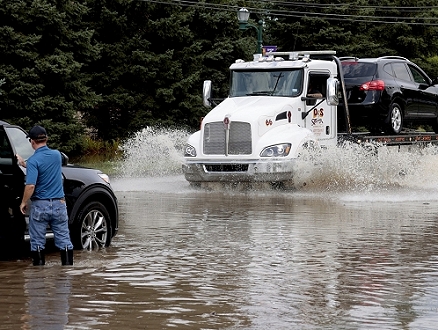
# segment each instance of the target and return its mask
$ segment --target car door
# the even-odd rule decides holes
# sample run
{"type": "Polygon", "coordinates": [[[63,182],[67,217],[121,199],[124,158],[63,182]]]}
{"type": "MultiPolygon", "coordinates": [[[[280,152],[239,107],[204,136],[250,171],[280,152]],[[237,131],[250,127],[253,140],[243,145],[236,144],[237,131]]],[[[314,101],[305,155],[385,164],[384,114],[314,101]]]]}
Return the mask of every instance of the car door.
{"type": "Polygon", "coordinates": [[[24,175],[20,170],[18,165],[11,145],[7,135],[4,129],[0,129],[0,207],[2,215],[8,214],[13,215],[10,209],[14,209],[17,202],[17,198],[21,198],[24,186],[24,175]]]}
{"type": "MultiPolygon", "coordinates": [[[[13,148],[4,126],[0,126],[0,223],[0,244],[1,248],[7,247],[9,253],[14,252],[18,253],[23,241],[26,225],[24,216],[20,212],[19,207],[24,187],[24,180],[25,176],[23,171],[17,163],[13,148]]],[[[2,250],[0,250],[1,257],[3,257],[2,250]]]]}
{"type": "Polygon", "coordinates": [[[423,73],[413,66],[408,64],[408,67],[412,75],[413,79],[416,84],[419,91],[418,105],[417,110],[417,115],[419,119],[424,119],[436,117],[436,115],[438,104],[437,88],[435,86],[431,86],[430,79],[426,76],[423,73]]]}
{"type": "Polygon", "coordinates": [[[404,62],[393,62],[392,65],[395,76],[397,79],[402,96],[405,103],[404,116],[407,118],[414,118],[417,116],[418,108],[418,103],[421,98],[421,92],[418,88],[418,84],[414,82],[411,74],[407,66],[404,62]]]}

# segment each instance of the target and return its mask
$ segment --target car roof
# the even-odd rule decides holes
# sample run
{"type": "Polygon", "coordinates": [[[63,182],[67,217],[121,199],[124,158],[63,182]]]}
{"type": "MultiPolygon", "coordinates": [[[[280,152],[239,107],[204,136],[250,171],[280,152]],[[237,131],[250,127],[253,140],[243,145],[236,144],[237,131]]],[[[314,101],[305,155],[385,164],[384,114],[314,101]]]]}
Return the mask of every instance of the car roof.
{"type": "Polygon", "coordinates": [[[353,61],[358,62],[375,63],[380,62],[405,62],[412,63],[411,61],[406,58],[398,56],[381,56],[383,57],[368,58],[348,57],[343,57],[342,56],[341,61],[349,62],[353,61]]]}
{"type": "Polygon", "coordinates": [[[6,125],[11,125],[9,123],[4,121],[0,120],[0,124],[1,126],[6,125]]]}

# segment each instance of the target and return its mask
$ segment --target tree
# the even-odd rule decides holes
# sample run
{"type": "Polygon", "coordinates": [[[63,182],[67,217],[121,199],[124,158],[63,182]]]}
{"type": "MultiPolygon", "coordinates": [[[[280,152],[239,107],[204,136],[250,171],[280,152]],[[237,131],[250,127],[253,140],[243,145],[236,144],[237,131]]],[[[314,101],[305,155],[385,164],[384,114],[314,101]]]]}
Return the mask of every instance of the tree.
{"type": "Polygon", "coordinates": [[[271,22],[270,28],[277,43],[288,48],[287,50],[301,50],[334,49],[341,56],[348,56],[371,57],[389,55],[398,55],[413,58],[435,55],[438,50],[438,44],[432,36],[436,35],[437,27],[429,24],[435,21],[430,19],[437,16],[434,1],[386,1],[372,2],[360,0],[351,1],[334,4],[330,1],[322,1],[316,4],[312,1],[297,3],[283,3],[282,7],[275,6],[273,12],[279,13],[279,17],[271,22]]]}
{"type": "Polygon", "coordinates": [[[59,148],[68,153],[78,152],[80,148],[84,129],[80,121],[79,112],[95,105],[99,99],[88,84],[88,78],[83,71],[84,66],[99,55],[99,47],[90,43],[93,32],[82,23],[82,17],[87,11],[86,7],[77,2],[63,1],[32,1],[28,0],[12,1],[0,0],[0,51],[1,55],[0,68],[0,77],[4,77],[5,84],[2,88],[3,94],[0,98],[0,115],[2,119],[19,125],[26,129],[37,123],[45,126],[50,136],[52,146],[59,148]]]}
{"type": "Polygon", "coordinates": [[[106,140],[126,137],[146,126],[156,125],[198,127],[200,117],[206,114],[202,104],[202,80],[207,79],[217,79],[220,93],[225,96],[227,92],[224,86],[228,81],[228,67],[237,54],[244,53],[238,43],[237,21],[234,12],[214,11],[200,4],[184,7],[137,1],[109,0],[100,1],[89,1],[90,12],[87,17],[88,23],[96,32],[94,36],[95,42],[102,45],[101,57],[88,67],[96,92],[102,95],[102,101],[93,109],[85,113],[86,124],[93,128],[98,137],[106,140]]]}

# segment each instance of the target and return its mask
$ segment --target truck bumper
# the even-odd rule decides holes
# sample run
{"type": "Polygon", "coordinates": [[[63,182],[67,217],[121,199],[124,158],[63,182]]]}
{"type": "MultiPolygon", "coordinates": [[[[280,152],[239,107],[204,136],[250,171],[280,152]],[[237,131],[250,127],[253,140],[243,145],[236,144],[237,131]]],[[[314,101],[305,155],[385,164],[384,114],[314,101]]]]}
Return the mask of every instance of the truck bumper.
{"type": "Polygon", "coordinates": [[[216,162],[188,162],[182,165],[183,172],[187,181],[192,182],[280,182],[293,180],[295,165],[295,159],[286,159],[288,160],[241,162],[226,163],[216,162]]]}

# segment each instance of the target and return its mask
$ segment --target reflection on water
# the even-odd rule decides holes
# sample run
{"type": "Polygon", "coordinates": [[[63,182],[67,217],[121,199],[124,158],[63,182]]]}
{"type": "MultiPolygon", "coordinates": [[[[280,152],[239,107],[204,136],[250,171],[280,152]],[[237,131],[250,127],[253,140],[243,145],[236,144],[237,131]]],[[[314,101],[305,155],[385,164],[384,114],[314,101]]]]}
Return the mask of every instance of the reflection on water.
{"type": "Polygon", "coordinates": [[[70,276],[66,273],[58,270],[54,272],[48,267],[29,267],[24,270],[24,296],[26,297],[27,305],[25,313],[22,318],[28,329],[62,329],[68,324],[69,306],[69,300],[71,292],[71,285],[70,276]]]}
{"type": "MultiPolygon", "coordinates": [[[[0,263],[0,328],[37,329],[347,329],[435,329],[438,318],[438,199],[436,157],[433,150],[421,150],[422,154],[382,152],[371,156],[351,148],[344,151],[348,156],[332,151],[314,171],[300,180],[307,182],[294,191],[258,190],[239,191],[218,189],[209,191],[193,189],[176,170],[171,174],[145,175],[139,164],[125,173],[131,173],[112,182],[120,203],[120,230],[111,247],[97,252],[76,252],[74,267],[61,267],[58,253],[48,254],[46,267],[36,268],[27,260],[0,263]]],[[[313,163],[303,162],[299,165],[312,170],[313,163]]],[[[172,161],[165,171],[176,167],[176,161],[172,161]]]]}
{"type": "Polygon", "coordinates": [[[195,190],[185,185],[182,177],[177,176],[170,179],[137,179],[143,190],[136,189],[132,182],[122,180],[114,182],[120,202],[121,217],[120,232],[111,247],[96,253],[78,252],[73,267],[60,267],[57,253],[49,254],[47,267],[41,268],[30,267],[30,260],[1,263],[1,324],[26,329],[157,329],[172,328],[205,329],[330,329],[434,329],[438,307],[437,208],[438,193],[429,194],[429,203],[416,199],[407,202],[402,191],[392,191],[393,201],[378,202],[379,193],[369,193],[364,202],[349,194],[339,194],[328,197],[311,192],[257,191],[244,192],[195,190]],[[175,192],[162,191],[172,183],[181,189],[175,192]],[[396,202],[399,195],[403,202],[396,202]]]}

